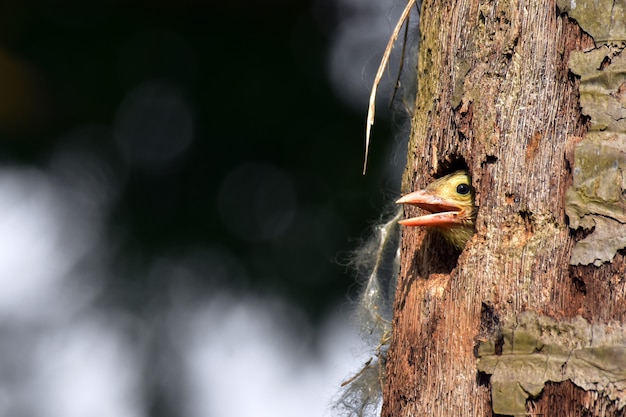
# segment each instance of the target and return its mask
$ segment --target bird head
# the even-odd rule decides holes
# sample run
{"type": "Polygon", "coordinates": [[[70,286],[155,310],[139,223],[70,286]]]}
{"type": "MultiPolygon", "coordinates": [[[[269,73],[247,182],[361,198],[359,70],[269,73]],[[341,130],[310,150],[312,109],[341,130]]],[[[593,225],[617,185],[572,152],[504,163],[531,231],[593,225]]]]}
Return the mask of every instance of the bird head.
{"type": "Polygon", "coordinates": [[[424,189],[406,195],[395,202],[399,204],[415,205],[431,213],[430,214],[398,221],[403,226],[418,226],[431,227],[437,230],[451,243],[461,250],[474,232],[477,209],[475,205],[475,191],[471,184],[471,176],[467,171],[461,170],[435,180],[424,189]]]}

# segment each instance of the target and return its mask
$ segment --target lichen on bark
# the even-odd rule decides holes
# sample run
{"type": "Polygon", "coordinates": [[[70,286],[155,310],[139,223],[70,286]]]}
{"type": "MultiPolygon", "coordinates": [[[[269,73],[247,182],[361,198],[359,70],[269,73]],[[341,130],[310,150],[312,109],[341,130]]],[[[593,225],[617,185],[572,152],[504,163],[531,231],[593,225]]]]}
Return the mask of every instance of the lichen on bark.
{"type": "Polygon", "coordinates": [[[593,229],[593,233],[576,243],[572,250],[570,264],[593,264],[599,267],[603,262],[612,261],[617,251],[626,247],[626,200],[624,194],[626,185],[626,135],[606,132],[592,132],[576,146],[573,174],[574,182],[566,194],[566,211],[571,228],[593,229]]]}
{"type": "Polygon", "coordinates": [[[569,379],[574,384],[586,390],[594,390],[616,402],[619,410],[626,405],[626,331],[621,323],[591,324],[579,316],[569,320],[557,320],[531,312],[524,312],[512,320],[503,323],[498,339],[487,340],[479,343],[477,369],[491,375],[492,406],[494,414],[511,415],[526,415],[526,402],[528,398],[540,396],[546,382],[561,382],[569,379]]]}
{"type": "Polygon", "coordinates": [[[577,21],[581,28],[593,37],[597,46],[612,41],[621,41],[626,40],[626,19],[623,18],[626,14],[626,3],[621,1],[609,0],[557,0],[557,6],[564,12],[577,21]]]}
{"type": "Polygon", "coordinates": [[[580,102],[583,114],[589,117],[589,134],[575,146],[573,162],[573,184],[566,194],[566,212],[572,229],[584,228],[593,232],[575,244],[570,261],[572,265],[585,265],[592,264],[599,266],[606,262],[611,262],[618,250],[626,248],[626,56],[625,48],[626,32],[625,5],[610,0],[592,1],[571,1],[559,0],[557,6],[580,24],[581,28],[593,37],[596,47],[592,50],[572,52],[569,62],[569,69],[580,78],[580,102]]]}

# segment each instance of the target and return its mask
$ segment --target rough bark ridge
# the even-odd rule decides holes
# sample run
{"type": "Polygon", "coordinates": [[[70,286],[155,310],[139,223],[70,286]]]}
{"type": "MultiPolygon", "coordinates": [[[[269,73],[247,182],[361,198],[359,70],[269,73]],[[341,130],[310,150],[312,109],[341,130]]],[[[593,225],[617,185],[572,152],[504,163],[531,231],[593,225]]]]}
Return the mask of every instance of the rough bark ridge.
{"type": "MultiPolygon", "coordinates": [[[[592,266],[569,267],[573,238],[566,225],[564,194],[572,180],[566,156],[587,128],[578,103],[578,80],[568,70],[569,52],[592,47],[594,42],[575,23],[557,10],[555,1],[477,0],[427,0],[423,2],[420,26],[422,31],[418,70],[419,83],[403,192],[422,188],[435,177],[466,165],[472,173],[479,207],[476,233],[459,257],[436,236],[417,229],[404,231],[401,266],[395,305],[394,332],[389,354],[382,416],[492,416],[488,377],[476,371],[476,349],[479,341],[494,337],[500,323],[526,310],[560,319],[580,315],[592,323],[626,318],[626,271],[623,254],[618,254],[612,263],[599,268],[592,266]]],[[[575,416],[620,415],[606,398],[566,383],[551,384],[527,406],[534,412],[547,416],[575,416]]]]}

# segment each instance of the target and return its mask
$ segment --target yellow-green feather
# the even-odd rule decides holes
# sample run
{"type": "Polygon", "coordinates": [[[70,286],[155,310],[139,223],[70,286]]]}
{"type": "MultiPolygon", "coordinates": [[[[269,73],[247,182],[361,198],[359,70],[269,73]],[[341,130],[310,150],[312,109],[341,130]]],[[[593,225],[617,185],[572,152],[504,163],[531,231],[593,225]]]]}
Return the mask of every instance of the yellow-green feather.
{"type": "Polygon", "coordinates": [[[428,185],[427,190],[431,191],[444,199],[455,202],[463,211],[461,216],[464,224],[452,227],[435,227],[451,244],[460,249],[463,249],[465,245],[474,233],[475,229],[475,221],[477,213],[477,208],[475,205],[475,191],[471,184],[472,181],[469,172],[462,170],[453,173],[440,178],[428,185]],[[466,184],[470,186],[470,192],[464,195],[457,193],[457,187],[461,184],[466,184]]]}

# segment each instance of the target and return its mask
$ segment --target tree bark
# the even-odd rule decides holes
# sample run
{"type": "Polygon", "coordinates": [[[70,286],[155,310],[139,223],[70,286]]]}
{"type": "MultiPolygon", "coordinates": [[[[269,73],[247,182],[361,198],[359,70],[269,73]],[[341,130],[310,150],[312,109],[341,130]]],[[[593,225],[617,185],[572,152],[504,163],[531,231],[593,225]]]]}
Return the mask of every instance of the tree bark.
{"type": "MultiPolygon", "coordinates": [[[[422,3],[417,96],[402,193],[424,188],[434,178],[465,167],[472,173],[479,209],[475,234],[460,255],[435,234],[417,228],[403,230],[401,265],[394,308],[393,335],[389,350],[382,416],[492,416],[491,378],[478,370],[480,343],[492,339],[497,352],[502,343],[502,323],[515,321],[523,311],[563,321],[580,316],[592,325],[614,321],[622,323],[626,317],[626,265],[621,251],[611,263],[600,266],[570,266],[572,246],[584,233],[570,231],[565,213],[565,193],[572,184],[571,152],[588,130],[590,120],[582,115],[579,100],[579,79],[567,68],[571,52],[594,47],[593,40],[574,21],[557,9],[556,1],[427,0],[422,3]]],[[[530,396],[525,406],[533,415],[556,416],[606,416],[626,415],[611,399],[567,382],[548,382],[539,396],[530,396]]]]}

